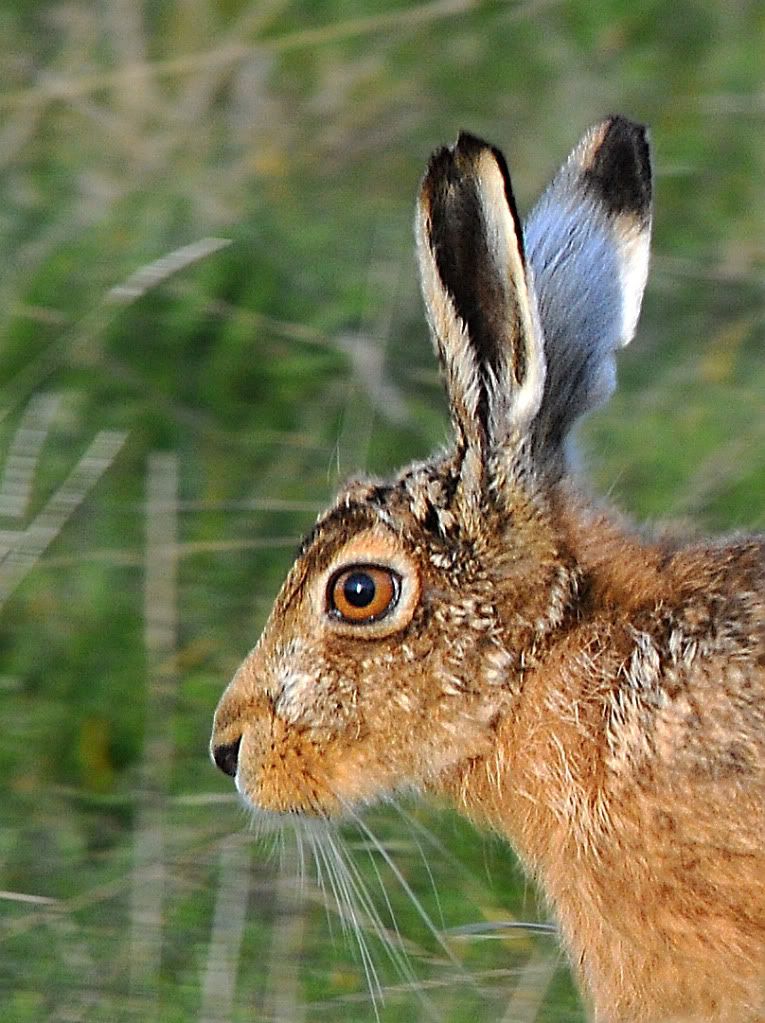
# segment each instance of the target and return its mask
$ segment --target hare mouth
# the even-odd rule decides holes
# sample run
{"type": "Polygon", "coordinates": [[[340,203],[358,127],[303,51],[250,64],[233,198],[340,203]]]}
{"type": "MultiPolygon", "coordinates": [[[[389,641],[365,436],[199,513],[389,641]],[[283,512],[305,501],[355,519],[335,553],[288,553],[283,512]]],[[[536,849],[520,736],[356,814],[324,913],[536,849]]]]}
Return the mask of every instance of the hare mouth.
{"type": "Polygon", "coordinates": [[[399,778],[389,765],[374,770],[365,756],[359,760],[347,746],[342,750],[327,748],[317,749],[308,741],[303,745],[291,743],[268,750],[265,757],[258,757],[252,746],[248,749],[248,736],[245,730],[239,766],[233,779],[240,798],[253,817],[280,826],[290,822],[309,821],[339,822],[355,817],[362,808],[422,790],[409,779],[399,778]]]}
{"type": "Polygon", "coordinates": [[[339,803],[335,802],[329,805],[315,794],[305,795],[300,793],[274,792],[269,794],[260,789],[255,792],[237,776],[234,780],[238,795],[255,822],[274,829],[278,829],[291,822],[302,821],[328,821],[332,818],[341,816],[342,811],[339,803]]]}
{"type": "Polygon", "coordinates": [[[320,772],[315,750],[290,742],[276,743],[268,750],[259,750],[247,740],[252,738],[245,729],[238,767],[233,779],[238,793],[248,809],[258,818],[283,823],[291,819],[324,819],[341,816],[341,803],[334,795],[320,772]]]}
{"type": "Polygon", "coordinates": [[[250,823],[253,831],[257,837],[266,837],[280,833],[286,828],[298,829],[301,834],[309,834],[319,838],[334,827],[333,819],[325,815],[308,813],[299,809],[291,809],[277,810],[264,808],[256,804],[247,796],[239,793],[250,818],[250,823]]]}

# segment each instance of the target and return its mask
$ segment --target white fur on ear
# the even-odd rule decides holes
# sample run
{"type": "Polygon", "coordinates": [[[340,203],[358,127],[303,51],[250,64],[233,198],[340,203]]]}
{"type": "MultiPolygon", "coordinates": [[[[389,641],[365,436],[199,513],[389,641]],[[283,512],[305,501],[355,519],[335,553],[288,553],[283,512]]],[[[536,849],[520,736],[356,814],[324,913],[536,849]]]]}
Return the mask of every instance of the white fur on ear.
{"type": "Polygon", "coordinates": [[[420,191],[416,230],[422,287],[435,347],[444,373],[459,445],[479,449],[484,467],[494,452],[523,443],[542,401],[545,374],[544,347],[534,292],[527,274],[522,235],[506,164],[500,151],[463,132],[454,147],[434,153],[420,191]]]}
{"type": "MultiPolygon", "coordinates": [[[[492,435],[498,439],[509,432],[517,436],[526,433],[541,404],[546,370],[543,337],[532,276],[523,259],[523,241],[520,224],[509,204],[506,192],[509,182],[504,176],[493,150],[486,148],[478,160],[478,188],[483,212],[487,244],[498,278],[513,290],[519,321],[518,344],[524,343],[525,371],[521,382],[508,392],[496,394],[492,406],[495,418],[492,423],[492,435]]],[[[504,381],[494,380],[494,387],[502,387],[504,381]]]]}
{"type": "Polygon", "coordinates": [[[479,447],[481,442],[478,425],[479,377],[475,354],[470,342],[466,325],[457,315],[452,298],[443,286],[428,236],[427,215],[419,205],[415,227],[416,243],[422,292],[433,344],[442,369],[459,446],[479,447]]]}
{"type": "Polygon", "coordinates": [[[648,277],[650,254],[650,224],[647,229],[637,224],[623,224],[620,231],[615,231],[617,238],[617,246],[620,250],[619,265],[622,300],[621,345],[626,346],[632,339],[636,331],[642,304],[643,295],[648,277]]]}

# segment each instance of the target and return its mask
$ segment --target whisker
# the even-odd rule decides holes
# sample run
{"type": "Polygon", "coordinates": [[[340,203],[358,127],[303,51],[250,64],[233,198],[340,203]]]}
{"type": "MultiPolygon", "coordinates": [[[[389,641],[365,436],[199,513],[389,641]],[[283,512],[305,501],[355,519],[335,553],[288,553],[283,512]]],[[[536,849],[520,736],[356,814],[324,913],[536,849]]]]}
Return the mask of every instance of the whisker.
{"type": "Polygon", "coordinates": [[[345,905],[353,926],[354,936],[360,955],[375,1015],[379,1021],[378,1002],[384,1002],[383,989],[358,916],[352,893],[353,890],[349,883],[350,879],[344,863],[330,833],[328,831],[325,836],[329,847],[333,855],[333,868],[336,873],[336,878],[339,889],[343,892],[345,905]]]}
{"type": "Polygon", "coordinates": [[[405,893],[409,898],[418,915],[433,938],[444,953],[450,963],[471,986],[476,986],[474,980],[454,954],[442,935],[433,923],[422,903],[401,871],[382,843],[350,805],[344,805],[345,811],[354,821],[383,859],[405,893]]]}
{"type": "Polygon", "coordinates": [[[284,861],[284,830],[280,827],[274,827],[273,823],[256,813],[247,813],[247,827],[255,842],[260,846],[265,863],[271,866],[277,861],[280,871],[284,861]]]}
{"type": "Polygon", "coordinates": [[[272,845],[272,854],[275,855],[278,853],[280,870],[283,870],[286,856],[286,841],[284,831],[281,829],[274,834],[272,845]]]}
{"type": "Polygon", "coordinates": [[[388,902],[388,908],[394,923],[394,929],[397,941],[391,935],[383,922],[367,888],[366,883],[357,865],[350,856],[339,847],[335,846],[338,865],[344,872],[349,889],[358,901],[365,914],[367,922],[385,948],[395,967],[404,975],[416,980],[411,971],[403,947],[403,942],[388,902]]]}
{"type": "Polygon", "coordinates": [[[305,852],[303,842],[303,834],[299,826],[295,826],[293,830],[295,839],[298,859],[298,867],[299,885],[301,896],[305,893],[306,871],[305,852]]]}
{"type": "Polygon", "coordinates": [[[342,857],[343,868],[349,872],[349,881],[354,891],[366,909],[368,919],[378,938],[383,945],[392,964],[399,974],[407,987],[415,993],[431,1019],[439,1023],[443,1018],[428,997],[424,994],[421,981],[413,971],[383,880],[376,863],[368,849],[369,858],[377,878],[395,932],[396,940],[390,935],[389,931],[383,924],[378,911],[372,900],[358,866],[350,855],[343,856],[342,850],[338,849],[338,855],[342,857]]]}
{"type": "MultiPolygon", "coordinates": [[[[482,921],[446,928],[447,935],[456,937],[464,935],[487,936],[493,932],[524,931],[530,934],[557,934],[557,926],[549,921],[511,919],[506,921],[482,921]]],[[[468,876],[473,876],[463,863],[424,825],[395,801],[390,799],[390,804],[394,807],[407,825],[418,833],[454,867],[468,876]]],[[[529,879],[524,875],[524,903],[529,898],[529,879]]]]}
{"type": "MultiPolygon", "coordinates": [[[[338,911],[341,928],[345,933],[346,926],[339,905],[336,892],[328,875],[328,868],[321,849],[316,840],[316,836],[309,832],[305,832],[310,846],[317,872],[317,878],[321,891],[328,897],[330,889],[338,911]],[[328,891],[327,879],[330,883],[328,891]]],[[[329,899],[325,898],[324,903],[325,915],[331,942],[335,942],[334,926],[330,912],[329,899]]]]}
{"type": "Polygon", "coordinates": [[[430,886],[433,893],[442,929],[447,929],[439,893],[432,870],[421,843],[417,835],[424,831],[435,842],[436,846],[440,845],[433,835],[401,807],[395,799],[391,798],[388,802],[399,814],[409,830],[429,879],[430,886]]]}
{"type": "Polygon", "coordinates": [[[342,932],[350,946],[358,949],[366,982],[376,1019],[379,1021],[379,1011],[378,1006],[384,999],[382,986],[351,898],[337,867],[330,858],[325,842],[327,842],[331,851],[336,853],[329,832],[325,830],[320,833],[307,833],[318,869],[322,865],[334,897],[342,932]],[[352,927],[355,942],[349,941],[349,933],[352,927]]]}
{"type": "MultiPolygon", "coordinates": [[[[366,851],[373,869],[388,912],[397,941],[402,950],[402,955],[406,958],[405,943],[400,931],[393,907],[389,898],[385,884],[376,861],[367,843],[366,851]]],[[[363,882],[358,867],[352,863],[353,869],[359,878],[361,885],[363,882]]],[[[386,928],[386,942],[392,949],[394,943],[387,933],[386,928]]],[[[408,959],[406,959],[406,965],[403,972],[407,976],[409,970],[408,959]]]]}
{"type": "Polygon", "coordinates": [[[409,828],[415,831],[437,852],[452,866],[464,871],[465,866],[433,832],[414,816],[410,813],[393,798],[389,798],[385,804],[392,806],[409,828]]]}
{"type": "Polygon", "coordinates": [[[542,935],[557,935],[558,931],[555,924],[548,922],[533,922],[509,920],[501,920],[497,921],[484,921],[456,926],[448,929],[447,933],[454,938],[470,937],[491,938],[505,939],[508,931],[518,931],[542,935]]]}

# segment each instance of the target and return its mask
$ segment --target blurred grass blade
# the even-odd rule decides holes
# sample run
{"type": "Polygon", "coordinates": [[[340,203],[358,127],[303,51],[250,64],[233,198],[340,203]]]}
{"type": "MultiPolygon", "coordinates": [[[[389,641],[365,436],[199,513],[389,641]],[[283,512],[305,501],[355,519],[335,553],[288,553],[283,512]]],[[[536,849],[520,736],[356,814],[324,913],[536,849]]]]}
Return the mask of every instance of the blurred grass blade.
{"type": "Polygon", "coordinates": [[[305,909],[296,880],[299,870],[297,847],[292,843],[286,843],[281,858],[279,876],[273,888],[273,904],[274,920],[271,931],[267,989],[263,1017],[270,1020],[300,1023],[305,1017],[305,1002],[301,995],[301,966],[306,926],[305,909]]]}
{"type": "Polygon", "coordinates": [[[0,601],[0,608],[13,591],[32,569],[98,480],[113,462],[128,436],[122,432],[101,431],[66,480],[50,499],[27,529],[16,533],[6,531],[0,538],[0,601]]]}
{"type": "Polygon", "coordinates": [[[119,304],[128,304],[143,296],[149,291],[180,271],[231,244],[231,239],[208,237],[183,246],[140,268],[121,284],[111,288],[107,295],[107,302],[119,304]]]}
{"type": "Polygon", "coordinates": [[[144,751],[134,845],[134,868],[131,904],[130,987],[132,995],[146,1006],[146,1019],[154,1018],[159,1011],[159,983],[167,880],[165,858],[166,847],[165,822],[169,783],[174,751],[171,724],[175,704],[177,684],[176,652],[177,648],[177,535],[178,459],[174,453],[153,453],[148,460],[146,491],[146,534],[144,591],[145,645],[147,668],[144,751]]]}
{"type": "Polygon", "coordinates": [[[508,1002],[506,1011],[501,1019],[501,1023],[535,1023],[540,1017],[546,994],[559,967],[559,954],[541,946],[535,946],[529,959],[521,970],[508,1002]]]}
{"type": "Polygon", "coordinates": [[[220,846],[219,875],[212,928],[202,985],[200,1023],[227,1023],[232,1017],[236,992],[238,967],[245,931],[250,883],[251,845],[240,835],[232,835],[223,840],[220,846]]]}
{"type": "Polygon", "coordinates": [[[41,450],[60,404],[60,396],[52,394],[38,394],[31,398],[11,443],[0,484],[0,515],[22,519],[28,510],[35,475],[41,450]]]}

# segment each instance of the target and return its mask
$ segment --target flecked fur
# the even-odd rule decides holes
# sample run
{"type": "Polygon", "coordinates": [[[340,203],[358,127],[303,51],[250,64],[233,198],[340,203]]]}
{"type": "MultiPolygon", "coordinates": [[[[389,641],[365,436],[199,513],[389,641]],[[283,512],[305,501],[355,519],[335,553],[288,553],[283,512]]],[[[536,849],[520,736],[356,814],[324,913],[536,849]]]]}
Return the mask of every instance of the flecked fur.
{"type": "Polygon", "coordinates": [[[331,817],[404,788],[436,793],[507,837],[548,898],[580,985],[597,1023],[756,1023],[765,1013],[765,539],[744,538],[686,546],[648,542],[581,497],[568,459],[567,442],[574,420],[608,395],[612,355],[634,332],[647,263],[651,184],[646,132],[623,118],[610,118],[587,133],[531,217],[533,239],[525,251],[504,161],[497,151],[469,135],[434,156],[421,188],[417,230],[425,301],[451,404],[456,443],[449,452],[403,470],[394,480],[349,483],[307,538],[258,643],[224,693],[216,713],[212,752],[256,810],[331,817]],[[337,621],[327,613],[327,585],[339,566],[381,564],[402,579],[401,599],[381,620],[362,626],[337,621]],[[554,228],[539,227],[561,207],[570,224],[550,256],[554,228]],[[586,281],[588,309],[578,308],[572,326],[564,316],[579,281],[586,281]]]}

